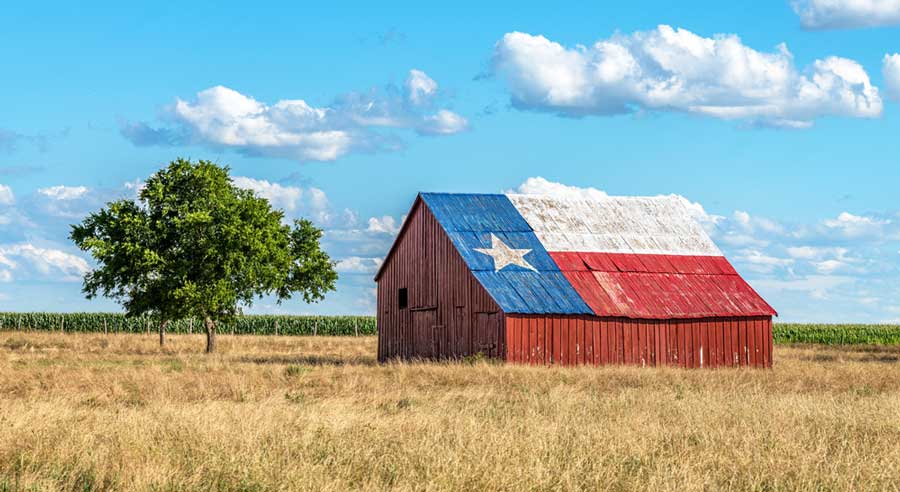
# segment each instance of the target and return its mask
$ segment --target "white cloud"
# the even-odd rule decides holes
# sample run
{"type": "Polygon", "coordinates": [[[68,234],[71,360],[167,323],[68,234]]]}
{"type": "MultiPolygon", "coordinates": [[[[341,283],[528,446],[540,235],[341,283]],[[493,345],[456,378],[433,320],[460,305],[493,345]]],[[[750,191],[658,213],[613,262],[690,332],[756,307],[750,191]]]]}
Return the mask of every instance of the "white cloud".
{"type": "Polygon", "coordinates": [[[417,105],[427,104],[436,93],[439,85],[424,72],[413,68],[410,72],[406,82],[407,97],[412,104],[417,105]]]}
{"type": "Polygon", "coordinates": [[[266,199],[276,208],[291,212],[296,211],[303,196],[303,189],[296,187],[283,185],[263,180],[240,176],[236,176],[231,179],[235,186],[253,191],[258,196],[266,199]]]}
{"type": "Polygon", "coordinates": [[[449,110],[442,109],[433,115],[424,116],[421,124],[417,127],[417,131],[423,135],[430,135],[435,136],[455,134],[467,130],[469,125],[467,119],[449,110]]]}
{"type": "Polygon", "coordinates": [[[782,43],[773,53],[760,52],[744,45],[738,36],[721,34],[707,39],[686,30],[661,25],[655,30],[628,35],[618,34],[589,46],[566,47],[544,37],[518,32],[507,33],[496,45],[493,59],[494,69],[507,83],[515,106],[523,109],[540,110],[571,116],[624,114],[640,110],[685,112],[730,120],[742,120],[767,125],[797,128],[809,127],[816,118],[826,116],[875,117],[882,113],[882,102],[877,88],[871,85],[868,75],[859,63],[836,56],[818,60],[801,73],[794,65],[793,56],[782,43]]]}
{"type": "Polygon", "coordinates": [[[267,199],[274,207],[285,211],[286,219],[303,217],[311,220],[320,226],[332,227],[339,226],[352,226],[356,221],[356,213],[350,210],[339,211],[333,210],[326,193],[321,189],[314,187],[303,188],[296,186],[283,185],[265,180],[236,175],[232,180],[235,186],[253,191],[258,196],[267,199]]]}
{"type": "Polygon", "coordinates": [[[20,272],[24,270],[32,270],[43,277],[49,277],[54,280],[73,281],[80,280],[85,273],[90,269],[87,261],[80,257],[58,249],[41,247],[28,243],[0,245],[0,277],[10,280],[20,272]]]}
{"type": "Polygon", "coordinates": [[[865,263],[863,259],[850,255],[848,249],[843,247],[826,247],[796,246],[785,248],[788,255],[793,258],[807,261],[813,267],[816,272],[824,274],[830,274],[840,271],[848,273],[865,273],[865,269],[862,264],[865,263]]]}
{"type": "Polygon", "coordinates": [[[202,144],[217,148],[231,148],[251,156],[259,155],[289,158],[304,161],[331,161],[354,151],[390,150],[398,148],[397,139],[376,130],[387,128],[410,129],[426,135],[448,135],[466,130],[468,123],[464,117],[446,109],[431,113],[426,111],[437,92],[437,83],[421,71],[412,70],[402,91],[391,88],[381,91],[373,89],[364,93],[352,93],[341,96],[328,106],[316,107],[301,99],[282,100],[269,105],[227,87],[217,86],[199,92],[193,101],[178,100],[165,110],[167,119],[175,123],[174,128],[153,128],[144,123],[125,122],[120,125],[122,134],[136,145],[161,145],[202,144]]]}
{"type": "Polygon", "coordinates": [[[340,273],[375,273],[380,266],[383,260],[382,258],[347,257],[337,262],[336,269],[340,273]]]}
{"type": "Polygon", "coordinates": [[[384,216],[382,217],[373,217],[369,218],[368,223],[367,232],[374,233],[382,233],[394,235],[398,233],[403,222],[396,221],[392,216],[384,216]]]}
{"type": "Polygon", "coordinates": [[[814,266],[819,273],[825,274],[829,274],[833,273],[838,270],[846,267],[847,263],[843,261],[836,259],[825,260],[816,262],[812,262],[814,266]]]}
{"type": "Polygon", "coordinates": [[[798,246],[796,247],[790,247],[786,248],[787,254],[793,258],[800,259],[813,259],[821,256],[823,248],[819,248],[808,246],[798,246]]]}
{"type": "Polygon", "coordinates": [[[809,29],[833,29],[856,28],[884,26],[900,24],[900,0],[792,0],[791,4],[794,10],[799,16],[803,27],[809,29]]]}
{"type": "Polygon", "coordinates": [[[562,198],[578,198],[594,200],[602,200],[610,197],[606,192],[592,187],[580,187],[567,185],[557,182],[549,181],[541,176],[528,178],[513,191],[517,193],[536,195],[544,195],[562,198]]]}
{"type": "Polygon", "coordinates": [[[90,190],[84,186],[70,186],[58,185],[44,188],[40,188],[36,191],[41,194],[55,200],[72,200],[80,198],[87,194],[90,190]]]}
{"type": "Polygon", "coordinates": [[[11,205],[15,203],[15,198],[14,194],[12,190],[9,186],[4,184],[0,184],[0,205],[11,205]]]}
{"type": "Polygon", "coordinates": [[[744,229],[748,231],[759,231],[778,234],[783,232],[784,230],[782,225],[772,220],[762,217],[756,216],[752,216],[748,213],[744,211],[735,211],[733,214],[734,221],[744,229]]]}
{"type": "Polygon", "coordinates": [[[793,246],[786,248],[786,251],[790,257],[803,260],[808,260],[821,259],[827,257],[845,258],[848,253],[848,249],[843,247],[826,247],[804,246],[793,246]]]}
{"type": "Polygon", "coordinates": [[[760,273],[771,273],[777,269],[786,268],[793,264],[795,260],[788,258],[781,258],[769,255],[757,250],[747,249],[734,256],[735,261],[744,264],[749,270],[760,273]]]}
{"type": "Polygon", "coordinates": [[[883,59],[883,66],[882,70],[883,74],[886,93],[886,97],[894,101],[900,101],[900,53],[886,54],[883,59]]]}
{"type": "Polygon", "coordinates": [[[870,217],[856,215],[846,212],[841,212],[836,219],[828,219],[823,222],[826,228],[839,232],[843,236],[852,238],[856,237],[874,235],[881,235],[884,226],[891,222],[888,220],[878,219],[870,217]]]}
{"type": "Polygon", "coordinates": [[[123,183],[123,188],[127,195],[131,197],[137,197],[146,186],[146,182],[141,179],[135,179],[135,180],[128,182],[123,183]]]}

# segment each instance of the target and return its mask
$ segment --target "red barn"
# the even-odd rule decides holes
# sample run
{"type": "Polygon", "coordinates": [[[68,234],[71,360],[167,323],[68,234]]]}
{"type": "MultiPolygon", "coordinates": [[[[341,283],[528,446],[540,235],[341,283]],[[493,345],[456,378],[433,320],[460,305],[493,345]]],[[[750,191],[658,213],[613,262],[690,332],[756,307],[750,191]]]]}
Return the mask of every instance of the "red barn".
{"type": "Polygon", "coordinates": [[[480,353],[511,362],[541,364],[627,364],[693,367],[772,366],[772,316],[777,313],[741,278],[693,217],[682,199],[674,197],[614,197],[592,200],[527,195],[439,194],[419,194],[391,250],[377,273],[378,359],[456,358],[480,353]]]}

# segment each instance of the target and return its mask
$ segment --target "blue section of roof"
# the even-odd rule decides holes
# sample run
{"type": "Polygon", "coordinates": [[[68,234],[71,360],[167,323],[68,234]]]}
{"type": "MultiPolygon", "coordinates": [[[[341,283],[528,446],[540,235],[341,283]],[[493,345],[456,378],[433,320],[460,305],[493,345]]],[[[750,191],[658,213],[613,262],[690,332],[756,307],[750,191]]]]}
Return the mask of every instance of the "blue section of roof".
{"type": "MultiPolygon", "coordinates": [[[[496,237],[509,247],[515,249],[531,249],[523,258],[538,271],[559,271],[558,267],[533,232],[451,232],[446,232],[472,271],[494,271],[495,267],[491,256],[474,250],[478,248],[492,248],[492,235],[496,237]]],[[[511,265],[507,267],[502,271],[531,271],[519,266],[511,265]]]]}
{"type": "Polygon", "coordinates": [[[497,194],[447,194],[427,193],[421,195],[429,208],[447,232],[532,232],[531,228],[505,195],[497,194]]]}
{"type": "Polygon", "coordinates": [[[426,193],[421,195],[425,203],[442,226],[474,275],[503,310],[508,313],[545,314],[593,314],[591,310],[564,276],[528,224],[506,195],[444,194],[426,193]],[[497,273],[492,257],[474,249],[491,249],[493,234],[511,249],[531,249],[523,258],[538,271],[534,271],[517,265],[508,265],[497,273]]]}

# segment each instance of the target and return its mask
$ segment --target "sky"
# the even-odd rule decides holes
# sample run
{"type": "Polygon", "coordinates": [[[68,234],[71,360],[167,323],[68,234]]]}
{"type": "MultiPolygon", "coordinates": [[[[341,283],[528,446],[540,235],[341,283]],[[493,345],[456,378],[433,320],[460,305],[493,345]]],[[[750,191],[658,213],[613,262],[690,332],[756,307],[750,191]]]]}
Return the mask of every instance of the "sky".
{"type": "Polygon", "coordinates": [[[134,198],[144,179],[177,157],[208,159],[229,166],[238,186],[252,189],[292,217],[308,217],[325,230],[323,246],[338,263],[339,288],[320,304],[262,299],[245,311],[257,313],[374,314],[374,272],[389,248],[410,205],[419,191],[462,192],[605,193],[611,195],[680,195],[693,204],[699,220],[738,270],[779,312],[781,321],[848,322],[900,322],[900,96],[900,0],[771,0],[766,2],[660,1],[548,4],[544,2],[454,2],[447,4],[322,2],[312,5],[290,2],[164,4],[33,2],[4,7],[0,29],[0,311],[118,311],[110,299],[85,300],[80,278],[96,264],[67,239],[70,226],[115,198],[134,198]]]}

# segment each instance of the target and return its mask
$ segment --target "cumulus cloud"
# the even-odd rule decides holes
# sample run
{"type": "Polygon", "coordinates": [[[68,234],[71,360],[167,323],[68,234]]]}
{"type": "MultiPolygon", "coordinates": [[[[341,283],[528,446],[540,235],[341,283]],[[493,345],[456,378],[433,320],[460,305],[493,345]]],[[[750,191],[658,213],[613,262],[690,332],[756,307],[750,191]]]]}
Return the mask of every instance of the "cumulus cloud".
{"type": "Polygon", "coordinates": [[[595,200],[602,200],[610,197],[606,192],[592,187],[580,187],[567,185],[557,182],[550,181],[542,177],[538,176],[528,178],[516,188],[513,192],[522,194],[543,195],[562,198],[577,198],[595,200]]]}
{"type": "Polygon", "coordinates": [[[0,205],[6,206],[11,205],[15,203],[15,198],[14,194],[12,190],[9,186],[4,184],[0,184],[0,205]]]}
{"type": "Polygon", "coordinates": [[[338,261],[336,265],[336,271],[340,273],[363,274],[371,274],[376,273],[383,260],[382,258],[348,257],[338,261]]]}
{"type": "Polygon", "coordinates": [[[900,24],[900,0],[791,0],[791,5],[800,18],[802,26],[808,30],[859,28],[885,26],[900,24]]]}
{"type": "Polygon", "coordinates": [[[900,53],[885,54],[883,61],[883,66],[882,70],[886,92],[886,97],[894,101],[900,102],[900,53]]]}
{"type": "Polygon", "coordinates": [[[746,266],[748,270],[760,273],[771,273],[777,269],[781,268],[785,268],[793,264],[795,260],[788,258],[781,258],[769,255],[757,250],[750,249],[742,251],[733,257],[735,261],[746,266]]]}
{"type": "Polygon", "coordinates": [[[267,199],[274,207],[285,211],[285,218],[289,220],[302,217],[312,220],[316,225],[324,227],[346,227],[354,225],[357,219],[355,212],[347,209],[340,211],[333,208],[325,192],[319,188],[284,185],[274,182],[242,176],[236,176],[231,179],[236,186],[253,191],[257,196],[267,199]]]}
{"type": "Polygon", "coordinates": [[[47,278],[52,280],[79,281],[90,268],[86,260],[78,256],[57,249],[37,246],[30,243],[0,244],[0,277],[8,281],[19,276],[47,278]]]}
{"type": "Polygon", "coordinates": [[[55,200],[72,200],[80,198],[87,194],[90,190],[84,186],[70,186],[58,185],[49,187],[41,188],[37,190],[40,194],[55,200]]]}
{"type": "Polygon", "coordinates": [[[413,68],[410,72],[406,82],[407,97],[410,103],[417,105],[427,104],[436,93],[439,85],[424,72],[413,68]]]}
{"type": "Polygon", "coordinates": [[[433,115],[427,115],[423,117],[421,123],[417,126],[416,130],[419,134],[433,136],[450,135],[464,131],[468,128],[469,124],[467,119],[451,111],[442,108],[433,115]]]}
{"type": "Polygon", "coordinates": [[[826,228],[839,232],[842,236],[852,238],[864,236],[877,236],[882,234],[884,226],[890,224],[890,220],[864,216],[855,215],[848,212],[842,212],[834,219],[828,219],[823,222],[826,228]]]}
{"type": "Polygon", "coordinates": [[[403,221],[397,221],[393,216],[384,216],[380,217],[369,217],[367,231],[373,233],[397,234],[399,231],[403,221]]]}
{"type": "Polygon", "coordinates": [[[515,108],[546,111],[566,116],[613,115],[645,110],[683,112],[730,120],[740,120],[763,125],[796,128],[810,127],[817,118],[831,116],[872,118],[881,115],[883,104],[877,87],[871,84],[868,74],[859,63],[846,58],[829,57],[815,61],[802,71],[795,67],[793,56],[783,43],[772,52],[761,52],[746,46],[737,35],[719,34],[707,39],[686,30],[663,25],[654,30],[616,35],[588,46],[567,47],[541,36],[518,32],[510,32],[495,44],[492,69],[506,81],[515,108]]]}
{"type": "Polygon", "coordinates": [[[280,184],[258,179],[240,176],[236,176],[231,179],[235,186],[253,191],[257,196],[267,199],[274,207],[291,212],[296,211],[304,194],[302,188],[291,186],[284,186],[280,184]]]}
{"type": "Polygon", "coordinates": [[[154,128],[143,122],[120,122],[120,133],[136,145],[167,145],[200,144],[216,148],[230,148],[251,156],[283,157],[303,161],[332,161],[351,152],[367,152],[399,148],[397,136],[383,134],[385,129],[410,129],[424,135],[449,135],[463,131],[468,127],[468,120],[445,108],[433,109],[438,89],[437,83],[421,71],[412,69],[402,90],[392,87],[342,95],[328,106],[316,107],[301,99],[285,99],[269,105],[225,86],[217,86],[201,91],[190,101],[179,99],[165,110],[165,118],[173,123],[172,127],[154,128]]]}

